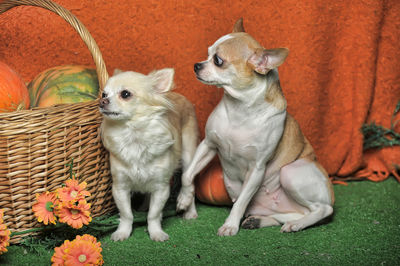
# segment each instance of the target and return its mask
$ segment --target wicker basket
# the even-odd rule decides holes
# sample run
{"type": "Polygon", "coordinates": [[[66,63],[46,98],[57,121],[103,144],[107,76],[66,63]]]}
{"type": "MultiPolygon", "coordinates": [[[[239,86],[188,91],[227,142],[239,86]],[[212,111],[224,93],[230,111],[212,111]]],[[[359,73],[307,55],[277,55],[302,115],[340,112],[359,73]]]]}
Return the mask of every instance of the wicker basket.
{"type": "MultiPolygon", "coordinates": [[[[74,164],[73,170],[79,180],[87,182],[91,196],[88,200],[91,204],[91,212],[94,217],[112,212],[115,208],[112,200],[111,187],[111,177],[109,169],[108,154],[103,147],[99,135],[99,127],[102,118],[98,110],[98,101],[92,101],[83,103],[59,105],[52,107],[18,111],[7,113],[0,113],[0,209],[4,209],[4,222],[12,232],[19,232],[42,226],[37,221],[32,211],[36,193],[51,191],[61,186],[64,181],[69,178],[69,164],[73,158],[74,164]]],[[[85,43],[92,54],[97,70],[101,93],[108,76],[102,56],[97,45],[84,25],[66,9],[48,0],[6,0],[0,2],[0,14],[14,7],[23,5],[40,7],[52,11],[60,16],[73,26],[85,43]]],[[[13,235],[10,242],[15,243],[19,242],[26,235],[13,235]]]]}

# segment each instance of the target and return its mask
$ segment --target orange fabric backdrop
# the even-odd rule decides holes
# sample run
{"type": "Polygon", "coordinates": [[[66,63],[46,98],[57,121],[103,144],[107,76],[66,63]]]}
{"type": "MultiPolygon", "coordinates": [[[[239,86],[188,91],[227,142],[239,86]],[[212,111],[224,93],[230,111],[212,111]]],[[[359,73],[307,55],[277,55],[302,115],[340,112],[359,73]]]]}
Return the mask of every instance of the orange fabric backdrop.
{"type": "MultiPolygon", "coordinates": [[[[176,71],[176,90],[189,98],[195,105],[202,134],[208,116],[221,97],[222,91],[214,87],[203,85],[194,78],[193,63],[206,59],[208,46],[221,36],[231,31],[234,23],[239,17],[243,17],[246,30],[267,48],[288,47],[291,51],[286,61],[279,69],[283,90],[288,101],[288,109],[298,121],[304,133],[313,145],[321,162],[332,176],[347,176],[354,173],[365,165],[362,149],[362,136],[360,129],[363,123],[374,121],[389,128],[391,115],[400,96],[400,2],[395,0],[367,0],[363,1],[331,0],[304,1],[290,0],[209,1],[205,0],[190,1],[124,0],[113,1],[99,0],[88,1],[76,0],[55,0],[60,4],[71,11],[82,21],[92,34],[102,51],[109,73],[118,68],[146,73],[156,68],[174,67],[176,71]]],[[[56,15],[42,9],[30,7],[19,7],[0,15],[0,59],[16,69],[27,82],[44,69],[61,64],[81,64],[93,66],[89,52],[72,28],[56,15]]],[[[387,152],[381,150],[380,155],[390,169],[393,163],[399,163],[400,153],[397,148],[387,152]]]]}

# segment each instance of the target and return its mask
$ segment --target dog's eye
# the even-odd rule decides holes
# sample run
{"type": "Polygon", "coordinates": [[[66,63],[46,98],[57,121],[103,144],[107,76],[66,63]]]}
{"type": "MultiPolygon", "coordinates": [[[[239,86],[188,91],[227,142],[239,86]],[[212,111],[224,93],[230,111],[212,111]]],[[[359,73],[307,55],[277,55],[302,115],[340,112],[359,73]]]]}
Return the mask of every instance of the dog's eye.
{"type": "Polygon", "coordinates": [[[126,99],[130,97],[131,95],[131,93],[127,90],[123,90],[120,94],[120,96],[124,99],[126,99]]]}
{"type": "Polygon", "coordinates": [[[107,96],[107,95],[104,91],[102,94],[102,98],[106,98],[107,96]]]}
{"type": "Polygon", "coordinates": [[[224,62],[216,53],[213,58],[214,62],[215,65],[219,67],[221,67],[223,64],[224,62]]]}

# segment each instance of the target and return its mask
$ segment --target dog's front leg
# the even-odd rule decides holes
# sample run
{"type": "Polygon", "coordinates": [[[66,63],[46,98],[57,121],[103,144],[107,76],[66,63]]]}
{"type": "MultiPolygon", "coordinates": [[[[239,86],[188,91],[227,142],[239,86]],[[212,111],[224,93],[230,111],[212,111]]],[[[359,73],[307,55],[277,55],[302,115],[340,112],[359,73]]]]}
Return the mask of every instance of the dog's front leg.
{"type": "Polygon", "coordinates": [[[177,211],[186,210],[193,204],[194,198],[194,186],[193,182],[196,175],[213,159],[216,154],[216,150],[214,146],[208,142],[206,138],[200,143],[190,164],[188,168],[182,175],[182,187],[177,200],[177,211]]]}
{"type": "Polygon", "coordinates": [[[129,188],[125,185],[120,183],[115,182],[112,187],[112,191],[113,197],[119,211],[120,215],[120,222],[116,231],[110,236],[113,241],[122,241],[126,239],[130,236],[132,230],[133,216],[131,206],[131,192],[129,188]]]}
{"type": "Polygon", "coordinates": [[[169,238],[168,234],[163,231],[161,226],[162,216],[162,211],[168,198],[170,194],[170,188],[168,184],[166,186],[155,191],[151,193],[149,210],[147,218],[149,235],[152,240],[156,241],[160,241],[160,242],[168,240],[169,238]]]}
{"type": "Polygon", "coordinates": [[[256,166],[253,170],[248,178],[244,183],[242,189],[238,198],[234,204],[229,215],[224,224],[220,227],[218,231],[218,235],[223,236],[229,236],[236,235],[239,229],[240,221],[243,216],[248,205],[254,195],[258,190],[262,182],[265,171],[265,164],[258,167],[256,166]]]}

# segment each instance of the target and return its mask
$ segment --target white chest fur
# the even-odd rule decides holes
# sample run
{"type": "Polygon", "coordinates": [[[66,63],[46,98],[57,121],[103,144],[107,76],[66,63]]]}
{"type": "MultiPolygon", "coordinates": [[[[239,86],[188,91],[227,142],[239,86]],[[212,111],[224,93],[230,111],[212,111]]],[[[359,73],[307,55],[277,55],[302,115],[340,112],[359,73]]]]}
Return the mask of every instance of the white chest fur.
{"type": "Polygon", "coordinates": [[[260,164],[265,164],[269,160],[277,146],[282,135],[284,127],[284,123],[286,115],[286,111],[281,111],[265,102],[259,105],[255,108],[247,108],[243,106],[234,105],[224,97],[209,118],[207,123],[206,132],[207,137],[217,148],[219,157],[227,170],[230,171],[230,177],[235,179],[236,175],[240,180],[244,178],[246,172],[250,169],[260,164]],[[229,112],[232,108],[236,112],[229,112]]]}
{"type": "Polygon", "coordinates": [[[178,163],[174,161],[175,157],[171,155],[171,148],[175,142],[171,133],[165,125],[160,121],[156,119],[143,123],[129,123],[123,124],[112,122],[104,121],[102,125],[102,139],[104,145],[110,153],[111,171],[119,174],[113,176],[114,182],[118,180],[120,182],[124,179],[129,179],[131,186],[136,190],[146,192],[152,187],[152,183],[160,182],[160,180],[151,180],[155,178],[159,179],[164,177],[168,180],[171,174],[174,170],[174,165],[178,163]],[[119,171],[112,171],[117,167],[119,171]],[[106,127],[104,123],[108,123],[106,127]]]}

